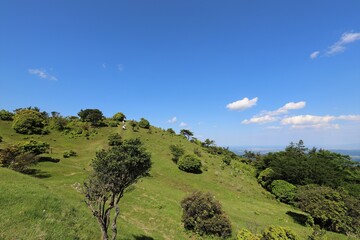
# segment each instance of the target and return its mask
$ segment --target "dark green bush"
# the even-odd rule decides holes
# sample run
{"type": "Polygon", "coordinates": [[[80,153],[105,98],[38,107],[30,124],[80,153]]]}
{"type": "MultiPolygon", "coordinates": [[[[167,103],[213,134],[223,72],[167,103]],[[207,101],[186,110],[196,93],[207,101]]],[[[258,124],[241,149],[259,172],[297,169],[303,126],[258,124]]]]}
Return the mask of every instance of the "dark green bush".
{"type": "Polygon", "coordinates": [[[230,222],[223,211],[222,211],[220,203],[209,193],[195,192],[182,200],[181,204],[183,211],[182,221],[184,225],[185,229],[191,230],[201,235],[213,235],[225,238],[231,236],[232,232],[230,222]]]}
{"type": "Polygon", "coordinates": [[[50,145],[47,143],[39,141],[33,140],[31,140],[24,143],[18,144],[18,149],[23,153],[30,153],[35,155],[39,155],[48,152],[50,145]]]}
{"type": "Polygon", "coordinates": [[[171,128],[169,128],[165,131],[173,135],[174,133],[175,135],[175,131],[171,128]]]}
{"type": "Polygon", "coordinates": [[[7,121],[11,121],[13,120],[14,114],[6,110],[2,109],[1,111],[0,109],[0,120],[7,121]]]}
{"type": "Polygon", "coordinates": [[[110,134],[108,138],[108,145],[111,146],[117,146],[121,145],[122,141],[122,139],[121,135],[117,133],[112,133],[114,134],[110,134]]]}
{"type": "Polygon", "coordinates": [[[267,168],[261,172],[260,173],[257,179],[258,183],[265,188],[268,189],[270,185],[273,180],[274,176],[274,172],[271,168],[267,168]]]}
{"type": "Polygon", "coordinates": [[[123,121],[127,118],[126,117],[122,112],[119,112],[117,113],[111,118],[115,121],[121,122],[123,121]]]}
{"type": "Polygon", "coordinates": [[[138,124],[139,126],[139,127],[143,128],[148,129],[150,128],[150,124],[149,121],[144,118],[141,118],[138,124]]]}
{"type": "Polygon", "coordinates": [[[119,125],[118,121],[115,121],[111,120],[107,122],[107,125],[110,127],[117,127],[119,125]]]}
{"type": "Polygon", "coordinates": [[[225,165],[230,165],[232,160],[230,157],[226,156],[225,157],[224,156],[222,160],[225,165]]]}
{"type": "Polygon", "coordinates": [[[283,180],[275,180],[271,183],[270,187],[271,191],[281,202],[288,203],[293,201],[295,197],[296,193],[296,186],[283,180]]]}
{"type": "Polygon", "coordinates": [[[276,226],[268,226],[264,231],[262,235],[262,240],[280,240],[278,239],[285,240],[300,240],[298,236],[290,229],[285,227],[276,226]]]}
{"type": "Polygon", "coordinates": [[[67,151],[66,150],[63,154],[64,159],[65,158],[68,158],[77,156],[77,153],[75,151],[71,150],[67,151]]]}
{"type": "Polygon", "coordinates": [[[21,110],[16,113],[14,117],[14,121],[12,126],[14,130],[18,133],[25,134],[45,134],[44,128],[47,124],[46,119],[40,112],[32,110],[21,110]]]}
{"type": "Polygon", "coordinates": [[[201,169],[202,163],[201,165],[201,160],[194,156],[190,155],[185,155],[185,156],[181,158],[178,162],[178,168],[183,171],[191,173],[201,173],[201,169]]]}

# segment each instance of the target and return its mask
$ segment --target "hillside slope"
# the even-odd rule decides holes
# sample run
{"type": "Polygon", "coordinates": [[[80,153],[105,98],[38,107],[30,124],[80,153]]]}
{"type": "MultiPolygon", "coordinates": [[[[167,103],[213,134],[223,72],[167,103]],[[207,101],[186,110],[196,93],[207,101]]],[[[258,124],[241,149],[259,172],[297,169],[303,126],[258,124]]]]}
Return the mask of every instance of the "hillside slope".
{"type": "MultiPolygon", "coordinates": [[[[91,170],[90,163],[98,149],[107,148],[107,138],[110,133],[119,132],[124,139],[138,137],[144,142],[145,146],[152,156],[153,166],[151,170],[151,176],[141,180],[136,186],[128,191],[120,202],[119,239],[195,239],[196,237],[184,230],[181,221],[182,210],[179,202],[188,194],[196,190],[210,192],[220,201],[232,224],[234,237],[238,230],[245,227],[254,232],[259,232],[267,226],[272,225],[285,226],[289,227],[303,239],[310,234],[312,230],[297,223],[287,212],[299,212],[299,210],[278,202],[267,192],[258,185],[254,176],[254,170],[251,166],[238,162],[232,162],[230,166],[222,166],[222,157],[208,154],[200,147],[181,136],[172,135],[156,127],[151,127],[151,131],[144,129],[135,132],[129,129],[124,131],[119,127],[105,127],[97,129],[98,134],[87,139],[83,137],[76,138],[54,131],[45,136],[37,135],[28,136],[15,133],[11,128],[11,122],[0,121],[0,134],[3,138],[0,147],[30,139],[45,141],[50,144],[52,153],[48,156],[61,159],[59,163],[49,162],[42,162],[34,167],[38,170],[34,176],[25,175],[0,167],[0,239],[100,239],[100,231],[95,219],[86,207],[81,194],[78,189],[91,170]],[[169,148],[170,144],[178,144],[183,145],[187,153],[193,153],[195,148],[199,148],[202,155],[201,159],[207,170],[200,174],[191,174],[180,171],[172,160],[169,148]],[[78,157],[63,158],[63,152],[73,150],[78,153],[78,157]]],[[[347,239],[346,236],[328,232],[328,239],[347,239]]]]}

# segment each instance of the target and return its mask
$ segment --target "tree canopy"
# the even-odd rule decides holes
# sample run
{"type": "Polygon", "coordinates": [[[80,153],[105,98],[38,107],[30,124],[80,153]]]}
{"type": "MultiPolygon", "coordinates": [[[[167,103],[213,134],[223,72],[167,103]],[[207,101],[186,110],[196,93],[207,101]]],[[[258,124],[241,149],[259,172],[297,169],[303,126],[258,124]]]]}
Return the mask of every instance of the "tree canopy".
{"type": "Polygon", "coordinates": [[[103,113],[98,109],[86,109],[84,110],[80,110],[80,112],[78,114],[82,121],[89,122],[94,126],[99,126],[104,118],[103,113]]]}

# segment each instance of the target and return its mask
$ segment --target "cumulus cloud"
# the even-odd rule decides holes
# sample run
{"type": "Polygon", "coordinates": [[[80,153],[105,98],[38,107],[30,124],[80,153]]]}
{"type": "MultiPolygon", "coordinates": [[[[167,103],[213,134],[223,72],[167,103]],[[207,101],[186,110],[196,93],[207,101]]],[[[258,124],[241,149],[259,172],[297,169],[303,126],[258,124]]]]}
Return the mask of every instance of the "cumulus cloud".
{"type": "Polygon", "coordinates": [[[38,76],[39,77],[43,79],[47,79],[53,81],[57,81],[57,78],[55,76],[51,75],[50,74],[45,71],[47,70],[34,69],[30,69],[28,70],[29,74],[38,76]]]}
{"type": "Polygon", "coordinates": [[[311,52],[310,57],[311,59],[315,59],[319,56],[320,52],[321,51],[316,51],[312,53],[311,52]]]}
{"type": "Polygon", "coordinates": [[[280,126],[269,126],[265,128],[269,129],[281,129],[284,127],[280,126]]]}
{"type": "Polygon", "coordinates": [[[174,117],[168,120],[167,122],[172,124],[177,122],[177,118],[175,115],[174,117]]]}
{"type": "Polygon", "coordinates": [[[231,110],[244,110],[252,107],[255,106],[258,100],[258,98],[256,97],[250,100],[246,97],[241,100],[236,101],[228,104],[226,107],[227,108],[231,110]]]}
{"type": "Polygon", "coordinates": [[[330,46],[326,52],[327,55],[330,56],[345,51],[347,45],[349,44],[360,40],[360,32],[346,32],[342,34],[341,38],[337,42],[330,46]]]}
{"type": "Polygon", "coordinates": [[[266,115],[264,116],[258,117],[254,117],[248,120],[246,119],[242,121],[242,124],[249,124],[254,123],[263,124],[265,123],[277,121],[277,118],[272,116],[266,115]]]}
{"type": "Polygon", "coordinates": [[[360,115],[346,115],[334,116],[328,115],[324,116],[306,115],[300,115],[298,116],[288,117],[281,120],[282,125],[291,125],[291,128],[298,129],[314,128],[339,129],[339,124],[331,124],[331,122],[338,121],[338,120],[349,121],[360,121],[360,115]]]}
{"type": "Polygon", "coordinates": [[[178,125],[181,127],[185,127],[189,125],[188,124],[184,122],[182,122],[178,125]]]}

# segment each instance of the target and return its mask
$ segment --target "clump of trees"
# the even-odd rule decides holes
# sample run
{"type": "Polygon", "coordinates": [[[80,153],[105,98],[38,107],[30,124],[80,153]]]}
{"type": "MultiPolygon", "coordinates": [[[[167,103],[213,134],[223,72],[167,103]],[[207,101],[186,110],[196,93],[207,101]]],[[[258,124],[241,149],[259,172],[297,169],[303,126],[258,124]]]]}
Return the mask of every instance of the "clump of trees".
{"type": "Polygon", "coordinates": [[[82,108],[78,114],[78,115],[82,121],[86,122],[90,122],[92,126],[100,126],[104,123],[102,122],[105,117],[103,115],[102,111],[101,111],[98,109],[88,109],[82,110],[82,108]]]}
{"type": "Polygon", "coordinates": [[[202,164],[200,159],[193,155],[185,155],[184,157],[180,158],[180,160],[178,162],[178,168],[183,171],[190,173],[199,173],[203,172],[201,170],[202,164]]]}
{"type": "Polygon", "coordinates": [[[9,168],[16,171],[23,173],[27,171],[30,166],[34,165],[38,162],[39,158],[36,156],[47,152],[49,148],[49,144],[39,141],[31,140],[26,142],[15,145],[10,146],[4,149],[0,149],[0,165],[3,167],[9,168]]]}
{"type": "Polygon", "coordinates": [[[43,114],[36,110],[28,109],[21,109],[17,111],[14,117],[13,125],[12,126],[14,130],[18,133],[25,134],[44,134],[49,133],[44,129],[47,124],[47,120],[45,116],[43,114]]]}
{"type": "Polygon", "coordinates": [[[0,109],[0,120],[7,121],[12,121],[14,116],[14,113],[10,112],[6,110],[2,109],[1,111],[0,109]]]}
{"type": "Polygon", "coordinates": [[[123,112],[119,112],[115,114],[114,114],[112,118],[114,121],[121,122],[125,121],[126,117],[125,114],[121,113],[123,112]]]}
{"type": "Polygon", "coordinates": [[[181,202],[181,206],[183,210],[182,220],[185,229],[193,231],[201,235],[212,235],[224,238],[230,237],[232,233],[231,224],[228,218],[222,210],[220,202],[215,199],[216,198],[209,193],[195,192],[190,195],[184,198],[181,202]]]}
{"type": "Polygon", "coordinates": [[[149,129],[150,127],[150,122],[144,118],[141,118],[139,122],[138,123],[139,127],[146,129],[149,129]]]}
{"type": "Polygon", "coordinates": [[[101,230],[103,239],[106,240],[110,237],[108,231],[111,225],[112,239],[116,239],[117,233],[117,219],[120,213],[119,203],[127,188],[135,183],[141,178],[148,175],[151,165],[151,157],[139,139],[131,139],[129,140],[125,140],[121,145],[113,147],[107,150],[102,150],[96,153],[96,156],[91,165],[93,169],[93,173],[84,184],[84,192],[87,205],[96,218],[101,230]],[[112,218],[111,216],[112,212],[114,212],[112,218]]]}

